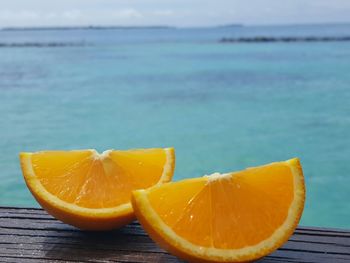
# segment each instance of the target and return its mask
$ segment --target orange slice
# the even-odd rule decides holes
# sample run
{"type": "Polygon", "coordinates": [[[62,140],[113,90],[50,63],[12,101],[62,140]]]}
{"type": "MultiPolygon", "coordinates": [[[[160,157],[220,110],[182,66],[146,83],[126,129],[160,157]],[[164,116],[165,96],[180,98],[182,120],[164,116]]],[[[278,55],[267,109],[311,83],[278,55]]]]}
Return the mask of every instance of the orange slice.
{"type": "Polygon", "coordinates": [[[142,149],[121,151],[117,150],[109,150],[100,154],[93,150],[59,151],[44,151],[32,153],[24,152],[19,155],[24,178],[29,189],[41,206],[50,214],[62,221],[82,229],[93,230],[105,230],[120,227],[134,220],[134,215],[130,200],[132,190],[146,188],[154,185],[158,185],[171,180],[174,170],[175,156],[173,147],[164,149],[142,149]]]}
{"type": "Polygon", "coordinates": [[[252,168],[243,171],[225,174],[216,173],[208,176],[180,181],[152,187],[146,190],[133,191],[132,202],[135,213],[139,221],[152,238],[162,247],[180,258],[193,262],[246,262],[260,258],[270,253],[282,245],[291,235],[299,222],[304,206],[305,194],[304,181],[301,167],[298,159],[292,159],[287,161],[272,163],[264,166],[252,168]]]}

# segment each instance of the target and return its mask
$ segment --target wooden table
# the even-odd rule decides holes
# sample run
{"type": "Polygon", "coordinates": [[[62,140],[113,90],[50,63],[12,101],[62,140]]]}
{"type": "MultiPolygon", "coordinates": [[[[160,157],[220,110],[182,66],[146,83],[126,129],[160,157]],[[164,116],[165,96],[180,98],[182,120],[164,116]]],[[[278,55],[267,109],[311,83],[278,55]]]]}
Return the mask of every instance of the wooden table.
{"type": "MultiPolygon", "coordinates": [[[[153,262],[183,262],[163,250],[150,239],[137,222],[131,224],[121,229],[108,232],[85,232],[64,224],[54,219],[41,209],[33,208],[20,208],[0,207],[0,262],[153,262]]],[[[321,263],[341,263],[350,262],[350,230],[344,230],[307,227],[299,227],[287,243],[281,248],[258,262],[263,263],[294,262],[321,263]]]]}

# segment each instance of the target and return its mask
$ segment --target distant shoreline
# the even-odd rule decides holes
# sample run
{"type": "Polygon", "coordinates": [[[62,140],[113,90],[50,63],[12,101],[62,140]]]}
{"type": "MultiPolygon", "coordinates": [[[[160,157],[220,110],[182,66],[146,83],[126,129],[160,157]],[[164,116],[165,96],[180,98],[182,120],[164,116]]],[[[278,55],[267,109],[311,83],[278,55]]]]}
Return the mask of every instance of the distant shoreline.
{"type": "Polygon", "coordinates": [[[0,30],[5,31],[34,31],[55,30],[101,30],[120,29],[134,30],[141,29],[176,29],[176,27],[168,26],[73,26],[59,27],[61,26],[53,27],[50,26],[46,27],[8,27],[0,28],[0,30]]]}
{"type": "Polygon", "coordinates": [[[50,47],[78,47],[91,46],[92,44],[84,42],[29,42],[15,43],[17,42],[12,43],[0,42],[0,48],[20,48],[33,47],[37,48],[50,47]]]}
{"type": "Polygon", "coordinates": [[[338,36],[330,37],[315,36],[297,37],[273,37],[261,36],[258,36],[254,37],[247,37],[233,38],[229,38],[225,37],[220,39],[219,42],[224,43],[258,43],[279,42],[285,42],[283,43],[290,42],[333,42],[350,41],[350,36],[342,36],[336,37],[338,36]]]}
{"type": "MultiPolygon", "coordinates": [[[[0,28],[0,31],[34,31],[57,30],[109,30],[113,29],[120,30],[133,30],[156,29],[184,29],[181,27],[161,25],[155,25],[153,26],[49,26],[27,27],[8,27],[0,28]]],[[[220,25],[209,27],[212,28],[231,28],[242,27],[245,25],[241,24],[229,24],[225,25],[220,25]]],[[[202,28],[206,28],[208,27],[204,27],[202,28]]],[[[198,27],[201,28],[203,27],[198,27]]]]}
{"type": "MultiPolygon", "coordinates": [[[[341,42],[350,41],[350,36],[336,37],[311,37],[313,36],[305,37],[258,37],[252,37],[230,38],[222,38],[217,42],[225,44],[252,43],[276,43],[280,42],[284,43],[299,42],[341,42]]],[[[54,47],[78,47],[91,46],[94,44],[83,41],[77,42],[16,42],[10,43],[4,42],[0,42],[0,48],[22,48],[29,47],[33,48],[54,47]]]]}

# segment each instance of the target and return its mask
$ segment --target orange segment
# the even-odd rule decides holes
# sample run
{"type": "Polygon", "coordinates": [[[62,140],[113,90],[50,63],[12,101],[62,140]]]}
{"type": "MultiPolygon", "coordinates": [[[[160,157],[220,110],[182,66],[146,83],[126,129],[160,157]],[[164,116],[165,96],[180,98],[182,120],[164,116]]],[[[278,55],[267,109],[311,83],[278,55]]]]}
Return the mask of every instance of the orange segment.
{"type": "Polygon", "coordinates": [[[140,190],[133,193],[132,201],[135,213],[139,220],[151,237],[163,247],[178,256],[187,260],[205,262],[242,262],[254,260],[264,256],[281,246],[293,232],[301,216],[304,205],[305,191],[302,170],[298,159],[293,159],[288,161],[272,163],[264,166],[252,168],[239,172],[224,174],[215,174],[194,179],[185,180],[153,187],[146,190],[140,190]]]}
{"type": "MultiPolygon", "coordinates": [[[[164,150],[160,149],[156,150],[153,149],[149,150],[118,151],[110,152],[110,157],[113,162],[118,164],[118,168],[122,171],[126,172],[129,174],[128,176],[133,183],[134,189],[143,188],[147,188],[155,184],[159,181],[159,175],[161,175],[163,171],[164,166],[167,157],[164,150]],[[143,175],[146,174],[148,178],[140,180],[141,176],[143,175]]],[[[129,193],[130,198],[131,193],[129,193]]]]}
{"type": "Polygon", "coordinates": [[[62,221],[84,229],[108,229],[120,226],[134,219],[132,208],[130,202],[132,190],[147,188],[156,184],[160,184],[171,180],[174,169],[174,148],[165,149],[144,149],[120,151],[114,150],[109,150],[99,155],[95,150],[61,151],[45,151],[34,153],[20,153],[21,164],[25,180],[30,190],[41,205],[50,213],[62,221]]]}

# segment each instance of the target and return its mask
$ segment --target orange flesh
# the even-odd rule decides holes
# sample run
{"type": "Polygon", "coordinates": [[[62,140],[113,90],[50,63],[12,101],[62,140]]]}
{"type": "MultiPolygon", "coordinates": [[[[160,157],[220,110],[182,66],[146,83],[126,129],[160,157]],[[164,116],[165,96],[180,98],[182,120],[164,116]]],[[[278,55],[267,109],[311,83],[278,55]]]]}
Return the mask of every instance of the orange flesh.
{"type": "Polygon", "coordinates": [[[164,185],[149,192],[148,197],[151,205],[155,211],[168,226],[173,229],[175,233],[196,245],[207,247],[227,249],[237,249],[252,245],[255,245],[271,236],[274,231],[286,221],[289,208],[294,198],[293,175],[289,167],[282,163],[274,163],[269,165],[256,168],[251,168],[241,172],[221,176],[217,178],[205,177],[164,185]]]}
{"type": "Polygon", "coordinates": [[[164,165],[166,162],[166,152],[162,149],[141,149],[143,150],[112,151],[107,155],[102,156],[91,150],[73,151],[68,152],[60,151],[51,151],[32,153],[32,165],[36,175],[45,189],[49,192],[65,202],[72,203],[85,208],[108,208],[117,206],[129,202],[132,190],[150,187],[158,182],[162,174],[164,165]]]}

